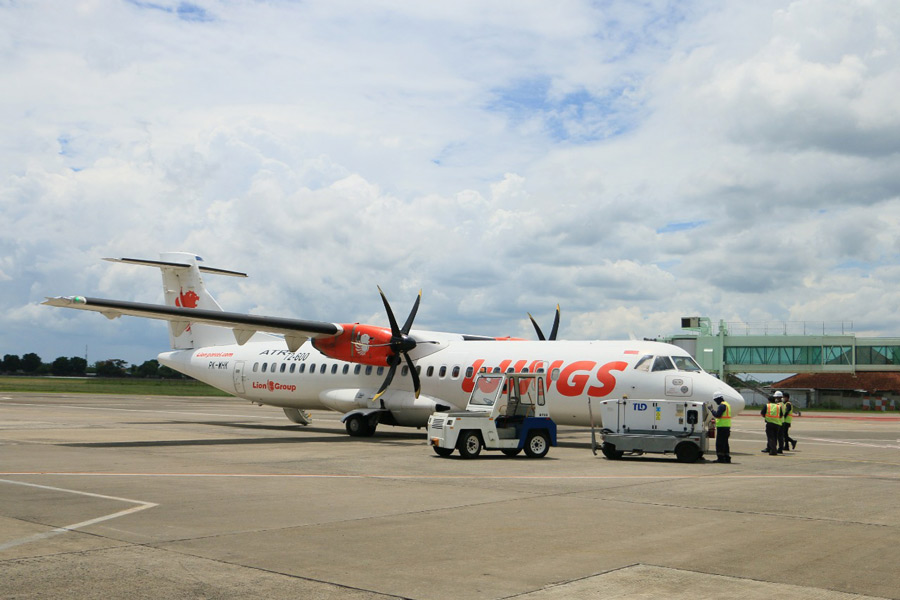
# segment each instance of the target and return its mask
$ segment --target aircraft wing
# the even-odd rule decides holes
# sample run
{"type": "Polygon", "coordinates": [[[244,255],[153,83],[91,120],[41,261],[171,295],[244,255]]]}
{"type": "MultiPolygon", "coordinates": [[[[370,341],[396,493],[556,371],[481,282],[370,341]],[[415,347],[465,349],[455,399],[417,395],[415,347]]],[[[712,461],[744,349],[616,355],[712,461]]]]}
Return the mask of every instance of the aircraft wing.
{"type": "Polygon", "coordinates": [[[70,308],[99,312],[111,319],[124,315],[166,320],[176,324],[176,335],[180,334],[193,322],[232,328],[237,344],[244,344],[255,332],[264,332],[284,335],[289,349],[295,352],[308,338],[326,338],[340,335],[344,330],[341,324],[274,317],[259,316],[248,314],[180,307],[78,296],[49,297],[42,303],[50,306],[70,308]]]}

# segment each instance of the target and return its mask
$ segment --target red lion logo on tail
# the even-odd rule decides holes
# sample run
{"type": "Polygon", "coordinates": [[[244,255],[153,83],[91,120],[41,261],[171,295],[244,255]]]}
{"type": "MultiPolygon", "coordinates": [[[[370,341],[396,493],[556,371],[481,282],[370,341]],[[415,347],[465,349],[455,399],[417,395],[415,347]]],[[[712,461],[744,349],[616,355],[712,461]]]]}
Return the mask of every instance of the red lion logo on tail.
{"type": "MultiPolygon", "coordinates": [[[[179,295],[175,300],[175,304],[177,307],[192,308],[197,308],[199,297],[193,290],[189,290],[186,294],[181,288],[179,295]]],[[[189,324],[184,331],[191,332],[191,327],[189,324]]]]}
{"type": "Polygon", "coordinates": [[[178,297],[175,300],[175,305],[179,307],[190,308],[196,308],[199,301],[199,296],[194,291],[190,290],[186,293],[181,290],[178,297]]]}

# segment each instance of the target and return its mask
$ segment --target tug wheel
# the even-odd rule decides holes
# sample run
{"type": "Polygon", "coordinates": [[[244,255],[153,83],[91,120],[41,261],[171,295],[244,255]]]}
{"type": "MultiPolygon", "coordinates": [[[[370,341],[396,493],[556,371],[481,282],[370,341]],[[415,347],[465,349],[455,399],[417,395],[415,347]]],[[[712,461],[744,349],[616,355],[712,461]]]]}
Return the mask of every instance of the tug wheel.
{"type": "Polygon", "coordinates": [[[526,455],[530,458],[543,458],[549,452],[550,442],[548,435],[542,431],[533,431],[529,433],[524,448],[526,455]]]}
{"type": "Polygon", "coordinates": [[[480,436],[475,431],[468,431],[460,436],[457,447],[462,458],[469,459],[476,458],[480,453],[482,449],[482,444],[480,436]]]}

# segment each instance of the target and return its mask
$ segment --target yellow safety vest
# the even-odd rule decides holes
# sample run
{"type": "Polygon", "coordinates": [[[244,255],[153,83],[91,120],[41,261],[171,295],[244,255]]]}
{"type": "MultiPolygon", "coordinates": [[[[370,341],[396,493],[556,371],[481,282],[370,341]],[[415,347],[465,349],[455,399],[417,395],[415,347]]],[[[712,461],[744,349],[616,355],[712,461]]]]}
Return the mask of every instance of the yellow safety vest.
{"type": "Polygon", "coordinates": [[[783,422],[789,425],[792,421],[792,404],[789,402],[785,402],[783,406],[784,406],[784,411],[783,422]]]}
{"type": "Polygon", "coordinates": [[[783,421],[782,414],[781,405],[776,403],[768,403],[766,408],[765,421],[771,423],[778,425],[782,425],[783,421]]]}
{"type": "Polygon", "coordinates": [[[732,417],[730,404],[723,400],[722,405],[726,406],[722,417],[716,417],[716,428],[731,427],[731,419],[732,417]]]}

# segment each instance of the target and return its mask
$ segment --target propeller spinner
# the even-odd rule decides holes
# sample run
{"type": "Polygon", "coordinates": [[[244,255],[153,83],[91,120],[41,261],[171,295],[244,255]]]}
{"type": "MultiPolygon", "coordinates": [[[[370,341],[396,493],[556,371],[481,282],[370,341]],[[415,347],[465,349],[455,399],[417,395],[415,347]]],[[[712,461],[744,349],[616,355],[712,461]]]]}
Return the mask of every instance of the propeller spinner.
{"type": "Polygon", "coordinates": [[[420,303],[422,294],[421,289],[403,327],[399,327],[389,303],[383,291],[378,287],[390,323],[392,335],[388,345],[393,353],[388,357],[389,371],[383,383],[372,400],[378,400],[388,388],[395,374],[397,367],[401,362],[401,358],[406,361],[414,384],[415,398],[419,397],[421,389],[420,380],[416,369],[408,353],[416,347],[417,343],[409,334],[414,319],[420,303]]]}

